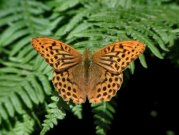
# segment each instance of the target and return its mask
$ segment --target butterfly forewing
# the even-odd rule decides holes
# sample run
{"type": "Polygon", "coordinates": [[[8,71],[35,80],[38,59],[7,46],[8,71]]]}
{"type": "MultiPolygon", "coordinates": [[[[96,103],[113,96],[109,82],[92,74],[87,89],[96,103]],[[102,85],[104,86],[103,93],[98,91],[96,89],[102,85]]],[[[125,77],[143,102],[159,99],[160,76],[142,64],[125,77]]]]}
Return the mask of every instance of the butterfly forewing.
{"type": "Polygon", "coordinates": [[[39,37],[40,38],[35,38],[32,40],[32,44],[33,46],[45,59],[55,70],[62,71],[65,69],[69,69],[68,68],[73,66],[81,62],[81,55],[78,51],[66,44],[57,40],[49,38],[39,37]]]}
{"type": "Polygon", "coordinates": [[[144,44],[140,42],[136,41],[125,41],[121,42],[117,42],[109,45],[101,49],[94,54],[92,58],[94,63],[98,64],[99,65],[103,68],[109,71],[114,74],[119,74],[124,70],[126,69],[130,62],[137,58],[143,52],[145,48],[144,44]]]}

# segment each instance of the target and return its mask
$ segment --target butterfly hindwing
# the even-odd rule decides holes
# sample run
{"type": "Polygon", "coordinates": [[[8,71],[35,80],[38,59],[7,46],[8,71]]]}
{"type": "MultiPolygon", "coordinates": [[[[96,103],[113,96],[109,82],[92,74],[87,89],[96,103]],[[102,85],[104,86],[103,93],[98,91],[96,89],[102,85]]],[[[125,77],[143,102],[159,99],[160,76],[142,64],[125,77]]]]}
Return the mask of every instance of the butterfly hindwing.
{"type": "Polygon", "coordinates": [[[71,71],[67,70],[68,71],[58,72],[54,71],[53,76],[53,81],[52,81],[56,90],[63,99],[64,101],[68,101],[72,100],[75,104],[80,104],[85,102],[86,100],[86,93],[84,93],[76,82],[76,80],[73,76],[72,74],[71,76],[71,71]]]}
{"type": "Polygon", "coordinates": [[[123,80],[123,76],[122,73],[118,74],[116,74],[110,73],[110,72],[95,64],[94,63],[90,70],[92,72],[90,73],[94,73],[94,74],[90,74],[90,80],[89,82],[90,86],[88,87],[89,91],[88,95],[88,99],[90,103],[100,103],[104,101],[110,101],[112,97],[116,95],[116,93],[120,88],[123,80]]]}

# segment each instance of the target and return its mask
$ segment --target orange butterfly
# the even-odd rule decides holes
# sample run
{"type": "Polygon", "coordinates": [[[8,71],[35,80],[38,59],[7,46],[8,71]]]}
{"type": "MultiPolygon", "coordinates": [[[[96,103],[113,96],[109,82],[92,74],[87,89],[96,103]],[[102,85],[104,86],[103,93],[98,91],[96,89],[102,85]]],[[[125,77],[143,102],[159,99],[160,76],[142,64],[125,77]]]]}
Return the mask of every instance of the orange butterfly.
{"type": "Polygon", "coordinates": [[[144,52],[145,48],[144,44],[140,42],[132,40],[130,41],[126,41],[118,42],[110,44],[91,55],[89,49],[86,49],[82,56],[78,51],[66,44],[60,41],[50,38],[43,37],[39,37],[32,40],[32,44],[36,51],[40,53],[50,65],[54,68],[53,79],[53,83],[60,96],[66,101],[72,101],[77,104],[84,103],[87,97],[90,103],[99,103],[103,101],[110,101],[111,99],[116,93],[120,88],[123,81],[123,74],[122,72],[126,69],[130,62],[137,58],[140,54],[144,52]]]}

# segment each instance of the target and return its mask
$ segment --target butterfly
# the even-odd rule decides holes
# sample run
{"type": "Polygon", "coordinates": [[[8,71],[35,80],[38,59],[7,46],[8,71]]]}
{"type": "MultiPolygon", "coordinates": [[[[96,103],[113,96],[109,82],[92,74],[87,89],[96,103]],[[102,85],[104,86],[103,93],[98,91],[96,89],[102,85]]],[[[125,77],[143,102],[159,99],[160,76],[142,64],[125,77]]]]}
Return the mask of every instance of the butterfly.
{"type": "Polygon", "coordinates": [[[123,72],[131,62],[138,58],[140,54],[144,52],[145,48],[144,43],[133,40],[117,42],[108,45],[92,54],[89,49],[85,49],[84,53],[82,54],[75,49],[68,45],[58,40],[50,38],[44,37],[38,37],[32,39],[32,45],[35,49],[46,61],[53,69],[53,77],[52,81],[54,86],[59,94],[63,99],[65,101],[72,101],[76,104],[84,103],[88,99],[90,103],[100,103],[104,101],[110,101],[112,97],[116,95],[116,93],[120,88],[123,81],[123,72]]]}

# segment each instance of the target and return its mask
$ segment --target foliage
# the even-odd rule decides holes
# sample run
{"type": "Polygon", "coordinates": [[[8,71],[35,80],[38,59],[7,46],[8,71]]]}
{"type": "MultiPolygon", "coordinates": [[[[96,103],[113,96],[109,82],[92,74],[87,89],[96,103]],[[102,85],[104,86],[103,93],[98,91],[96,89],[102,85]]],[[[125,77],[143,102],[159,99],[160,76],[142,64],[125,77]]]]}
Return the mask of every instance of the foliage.
{"type": "Polygon", "coordinates": [[[43,123],[42,125],[43,127],[41,132],[40,135],[45,135],[45,134],[51,127],[52,129],[54,125],[57,125],[57,120],[59,119],[61,120],[62,118],[63,120],[66,115],[64,112],[63,108],[58,108],[57,103],[58,105],[58,100],[59,98],[54,96],[54,97],[51,98],[53,102],[48,105],[46,118],[43,123]]]}
{"type": "Polygon", "coordinates": [[[35,122],[34,119],[33,119],[28,115],[24,113],[20,119],[15,118],[15,123],[11,124],[13,123],[9,121],[5,121],[8,123],[4,123],[1,128],[2,130],[1,129],[1,134],[10,135],[28,135],[33,133],[34,131],[33,127],[34,127],[35,122]],[[6,127],[4,126],[8,126],[8,128],[6,127]]]}
{"type": "MultiPolygon", "coordinates": [[[[108,128],[109,130],[110,124],[111,124],[113,119],[113,115],[115,112],[114,106],[115,108],[115,105],[116,107],[115,102],[103,102],[105,103],[97,104],[93,104],[91,105],[93,109],[92,110],[93,114],[94,112],[94,121],[95,119],[94,123],[96,126],[96,134],[101,135],[106,135],[107,131],[108,128]]],[[[113,99],[112,101],[114,101],[113,99]]]]}
{"type": "MultiPolygon", "coordinates": [[[[162,0],[152,1],[138,0],[134,2],[130,0],[56,0],[52,1],[48,0],[44,1],[40,0],[2,0],[0,4],[0,57],[1,55],[0,64],[0,128],[2,135],[11,134],[18,130],[17,134],[38,134],[42,129],[41,134],[45,134],[48,130],[56,125],[58,120],[62,120],[65,116],[65,110],[69,110],[80,119],[82,119],[82,106],[78,105],[68,104],[64,105],[63,101],[52,98],[52,102],[49,96],[53,87],[51,83],[52,73],[52,69],[44,61],[33,49],[30,42],[33,37],[40,36],[46,36],[60,39],[65,42],[71,44],[76,48],[82,52],[87,47],[94,51],[106,44],[116,41],[129,39],[133,39],[141,41],[145,43],[147,47],[145,54],[140,57],[140,62],[145,69],[147,65],[145,56],[163,58],[169,57],[178,63],[178,58],[173,54],[168,52],[172,49],[179,34],[179,17],[178,19],[179,8],[177,2],[169,0],[162,0]],[[33,128],[33,126],[41,125],[40,117],[45,115],[47,110],[46,118],[43,123],[43,127],[33,128]],[[61,107],[57,106],[58,101],[61,107]],[[37,108],[42,108],[39,112],[37,108]],[[46,108],[46,104],[49,104],[46,108]]],[[[105,134],[112,121],[115,108],[112,102],[91,106],[94,114],[94,118],[97,134],[105,134]]],[[[130,66],[131,71],[134,73],[135,65],[133,62],[130,66]]]]}

